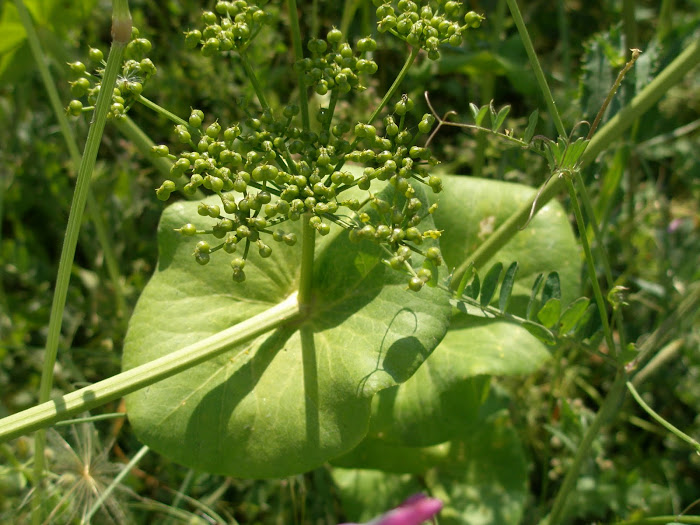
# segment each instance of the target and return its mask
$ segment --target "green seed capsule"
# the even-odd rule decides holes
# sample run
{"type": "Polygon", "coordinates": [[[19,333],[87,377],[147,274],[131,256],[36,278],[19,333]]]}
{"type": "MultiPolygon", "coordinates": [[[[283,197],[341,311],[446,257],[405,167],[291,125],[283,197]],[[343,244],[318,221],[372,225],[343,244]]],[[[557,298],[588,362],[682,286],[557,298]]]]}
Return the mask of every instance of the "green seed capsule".
{"type": "Polygon", "coordinates": [[[103,55],[102,51],[96,48],[90,48],[89,51],[88,55],[91,61],[96,62],[101,62],[103,59],[103,55]]]}
{"type": "Polygon", "coordinates": [[[423,280],[418,277],[412,277],[409,282],[408,286],[411,291],[417,292],[421,290],[424,284],[423,280]]]}

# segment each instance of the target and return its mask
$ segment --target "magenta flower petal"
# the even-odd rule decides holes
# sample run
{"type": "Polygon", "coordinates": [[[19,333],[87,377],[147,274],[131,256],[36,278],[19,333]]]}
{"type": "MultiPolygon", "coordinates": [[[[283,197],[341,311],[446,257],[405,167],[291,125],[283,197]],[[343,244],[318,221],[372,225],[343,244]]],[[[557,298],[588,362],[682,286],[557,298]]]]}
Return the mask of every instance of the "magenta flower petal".
{"type": "Polygon", "coordinates": [[[435,516],[442,508],[442,502],[434,498],[430,498],[423,494],[417,494],[410,497],[398,507],[374,519],[365,525],[419,525],[435,516]]]}

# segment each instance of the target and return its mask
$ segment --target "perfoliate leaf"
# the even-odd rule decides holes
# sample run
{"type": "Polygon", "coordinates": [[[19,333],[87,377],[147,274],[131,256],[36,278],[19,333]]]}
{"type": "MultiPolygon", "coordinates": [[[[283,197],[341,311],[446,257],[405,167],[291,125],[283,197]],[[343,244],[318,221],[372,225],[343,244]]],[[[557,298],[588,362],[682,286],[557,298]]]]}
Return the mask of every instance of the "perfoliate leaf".
{"type": "MultiPolygon", "coordinates": [[[[339,229],[318,241],[312,289],[313,306],[308,316],[177,375],[127,396],[127,413],[137,436],[147,445],[172,460],[199,470],[248,478],[278,477],[307,471],[355,447],[366,434],[372,397],[380,390],[407,380],[443,337],[451,312],[446,293],[427,286],[419,293],[407,291],[406,276],[381,264],[384,255],[374,243],[350,243],[347,233],[339,229]]],[[[282,301],[296,289],[301,250],[276,244],[271,257],[263,259],[252,253],[245,268],[247,278],[244,283],[233,283],[228,255],[218,251],[207,266],[198,266],[192,258],[193,240],[173,230],[189,222],[204,230],[211,224],[197,213],[198,202],[180,202],[165,209],[158,232],[159,254],[158,269],[139,299],[127,333],[123,358],[123,369],[129,369],[213,335],[257,314],[282,301]]],[[[299,233],[299,223],[284,223],[284,230],[299,233]]],[[[217,195],[204,201],[210,204],[221,203],[217,195]]]]}

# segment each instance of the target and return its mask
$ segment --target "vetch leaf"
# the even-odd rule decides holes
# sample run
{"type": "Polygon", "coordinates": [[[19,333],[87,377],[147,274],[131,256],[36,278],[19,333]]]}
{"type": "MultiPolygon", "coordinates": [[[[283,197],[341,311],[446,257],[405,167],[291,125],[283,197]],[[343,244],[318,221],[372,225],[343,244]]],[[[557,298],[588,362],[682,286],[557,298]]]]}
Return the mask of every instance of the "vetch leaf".
{"type": "Polygon", "coordinates": [[[568,306],[559,319],[558,332],[563,335],[568,334],[579,322],[583,317],[590,303],[589,298],[581,297],[568,306]]]}
{"type": "Polygon", "coordinates": [[[465,287],[464,293],[469,297],[476,300],[479,295],[480,291],[480,279],[478,273],[474,273],[473,278],[469,284],[465,287]]]}
{"type": "Polygon", "coordinates": [[[538,274],[532,287],[529,300],[527,306],[526,315],[526,319],[533,320],[539,308],[540,303],[537,298],[544,280],[544,274],[538,274]]]}
{"type": "Polygon", "coordinates": [[[495,293],[502,271],[503,265],[500,261],[490,268],[485,277],[481,289],[480,303],[483,307],[489,305],[495,293]]]}
{"type": "Polygon", "coordinates": [[[509,105],[505,105],[501,110],[499,110],[492,123],[492,131],[497,132],[503,124],[510,110],[511,109],[509,105]]]}
{"type": "Polygon", "coordinates": [[[530,114],[527,127],[524,133],[523,137],[523,141],[527,143],[531,141],[535,131],[538,121],[539,113],[537,109],[530,114]]]}
{"type": "Polygon", "coordinates": [[[521,325],[526,330],[540,341],[548,345],[552,345],[556,344],[556,339],[553,333],[545,327],[539,324],[535,323],[531,321],[527,321],[521,325]]]}
{"type": "MultiPolygon", "coordinates": [[[[347,234],[338,228],[318,243],[312,295],[314,303],[308,316],[182,373],[127,396],[127,413],[136,434],[147,445],[175,462],[203,471],[249,478],[279,477],[307,471],[355,447],[366,434],[372,397],[382,389],[392,387],[409,378],[444,336],[451,310],[445,293],[427,286],[419,294],[407,290],[405,276],[380,263],[384,255],[373,243],[350,243],[347,234]]],[[[129,369],[181,348],[249,318],[288,297],[297,287],[300,251],[279,245],[266,260],[252,253],[245,269],[247,278],[243,284],[232,283],[228,257],[218,252],[204,268],[193,263],[193,240],[173,231],[188,222],[203,230],[211,224],[197,213],[198,202],[180,202],[165,209],[158,231],[159,257],[158,269],[139,299],[126,336],[122,368],[129,369]]],[[[300,233],[298,223],[284,223],[284,230],[300,233]]],[[[219,198],[215,195],[204,202],[215,205],[219,198]]]]}
{"type": "Polygon", "coordinates": [[[559,319],[561,308],[561,300],[553,297],[548,300],[539,311],[537,315],[538,320],[546,327],[551,329],[556,325],[559,319]]]}
{"type": "Polygon", "coordinates": [[[508,306],[512,292],[516,274],[518,269],[518,262],[513,262],[508,268],[503,279],[499,296],[499,310],[505,312],[508,306]]]}
{"type": "Polygon", "coordinates": [[[561,299],[561,285],[559,275],[556,271],[548,274],[546,279],[544,285],[542,293],[542,304],[546,304],[551,298],[561,299]]]}

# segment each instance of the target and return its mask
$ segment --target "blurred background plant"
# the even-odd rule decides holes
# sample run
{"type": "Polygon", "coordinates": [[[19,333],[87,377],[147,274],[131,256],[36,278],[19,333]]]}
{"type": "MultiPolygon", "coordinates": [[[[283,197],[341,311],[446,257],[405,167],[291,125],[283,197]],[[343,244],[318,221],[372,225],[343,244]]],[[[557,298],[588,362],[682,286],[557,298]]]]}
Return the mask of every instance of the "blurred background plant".
{"type": "MultiPolygon", "coordinates": [[[[0,165],[0,417],[35,404],[53,286],[74,181],[69,159],[12,2],[0,2],[0,165]]],[[[700,147],[700,71],[695,69],[584,172],[617,283],[625,286],[626,340],[639,342],[666,322],[700,276],[700,147]]],[[[153,193],[163,177],[112,125],[107,127],[91,189],[106,224],[119,279],[110,281],[106,258],[89,219],[83,225],[66,307],[54,390],[63,393],[118,372],[123,339],[130,312],[156,264],[155,229],[163,206],[153,193]]],[[[568,130],[581,120],[591,121],[633,46],[644,52],[603,118],[608,120],[692,40],[700,37],[698,2],[536,1],[520,6],[568,130]]],[[[118,492],[104,519],[142,523],[158,522],[337,523],[346,517],[329,467],[283,480],[249,481],[196,473],[148,453],[121,483],[130,490],[118,492]]],[[[681,513],[699,497],[700,457],[657,425],[628,398],[616,423],[597,438],[569,511],[578,523],[681,513]]],[[[533,523],[544,514],[612,375],[605,361],[576,347],[557,347],[554,365],[526,377],[503,380],[516,428],[526,447],[530,491],[522,522],[533,523]]],[[[481,31],[470,32],[463,47],[445,49],[436,63],[421,55],[402,87],[425,113],[424,90],[438,113],[457,111],[453,120],[467,121],[470,103],[512,106],[505,128],[522,130],[532,109],[546,110],[504,0],[469,2],[469,8],[486,15],[481,31]]],[[[193,106],[229,122],[244,116],[240,101],[253,96],[238,66],[185,49],[181,33],[195,26],[203,6],[190,0],[160,2],[130,1],[134,24],[154,44],[150,56],[159,69],[144,94],[177,114],[187,115],[193,106]]],[[[50,481],[58,522],[79,522],[78,465],[93,465],[93,481],[105,488],[119,472],[113,463],[126,462],[141,448],[121,418],[77,427],[57,427],[47,451],[55,460],[50,481]]],[[[651,407],[692,436],[700,436],[700,332],[697,310],[665,330],[664,350],[643,371],[638,387],[651,407]]],[[[86,0],[65,4],[51,0],[25,2],[32,14],[52,72],[66,104],[70,99],[68,62],[84,59],[89,45],[109,46],[109,2],[86,0]]],[[[547,174],[542,158],[486,134],[445,127],[431,144],[445,172],[541,185],[547,174]]],[[[275,4],[264,7],[276,22],[261,34],[249,53],[272,103],[287,100],[289,50],[286,12],[275,4]]],[[[0,447],[0,521],[17,523],[24,516],[31,478],[31,440],[21,438],[0,447]]],[[[339,24],[353,39],[375,32],[372,2],[357,0],[344,3],[318,2],[316,16],[302,17],[302,35],[317,35],[339,24]]],[[[368,106],[392,83],[406,54],[399,41],[378,36],[380,71],[349,113],[368,106]]],[[[163,119],[137,106],[131,114],[155,141],[169,142],[172,127],[163,119]]],[[[72,121],[82,142],[87,131],[86,119],[72,121]]],[[[545,122],[537,132],[554,137],[554,126],[545,122]]],[[[123,412],[117,402],[95,412],[123,412]]]]}

